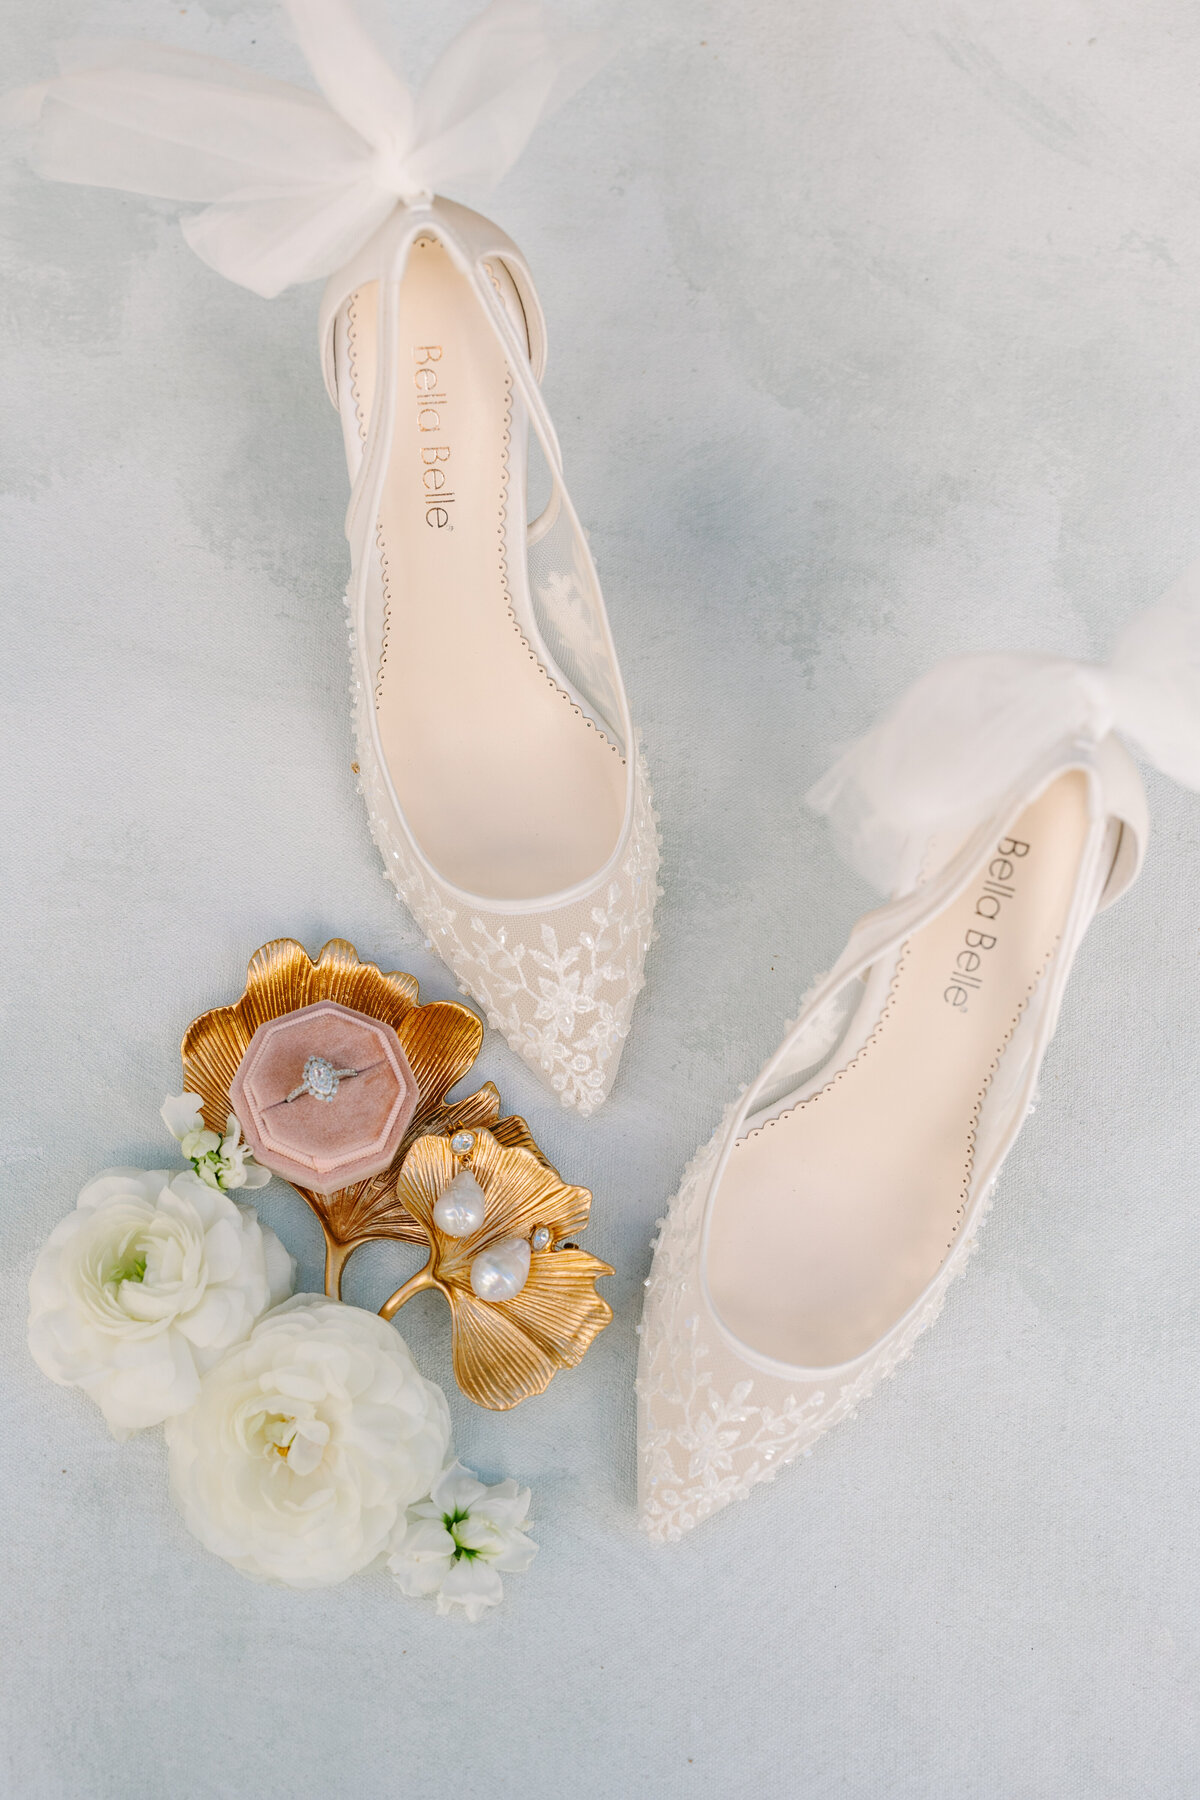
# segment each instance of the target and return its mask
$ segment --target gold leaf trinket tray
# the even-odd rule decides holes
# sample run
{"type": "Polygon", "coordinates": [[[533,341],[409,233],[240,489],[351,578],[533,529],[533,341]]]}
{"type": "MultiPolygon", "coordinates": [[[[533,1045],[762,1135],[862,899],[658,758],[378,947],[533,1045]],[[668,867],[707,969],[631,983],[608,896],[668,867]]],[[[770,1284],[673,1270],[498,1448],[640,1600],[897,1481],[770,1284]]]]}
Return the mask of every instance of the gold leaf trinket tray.
{"type": "Polygon", "coordinates": [[[573,1242],[589,1220],[590,1193],[564,1183],[538,1148],[523,1118],[500,1118],[500,1095],[491,1081],[454,1104],[446,1096],[470,1071],[482,1046],[483,1024],[473,1011],[454,1002],[420,1003],[417,979],[362,962],[349,942],[333,938],[313,961],[297,941],[280,938],[253,953],[242,998],[198,1017],[184,1034],[182,1058],[187,1088],[199,1096],[205,1122],[218,1131],[233,1112],[257,1160],[292,1185],[318,1218],[326,1241],[325,1289],[338,1299],[346,1261],[363,1242],[388,1239],[427,1246],[430,1260],[379,1309],[386,1320],[419,1291],[440,1290],[451,1307],[454,1374],[463,1393],[482,1406],[503,1411],[544,1390],[558,1370],[576,1365],[613,1314],[594,1283],[614,1271],[573,1242]]]}

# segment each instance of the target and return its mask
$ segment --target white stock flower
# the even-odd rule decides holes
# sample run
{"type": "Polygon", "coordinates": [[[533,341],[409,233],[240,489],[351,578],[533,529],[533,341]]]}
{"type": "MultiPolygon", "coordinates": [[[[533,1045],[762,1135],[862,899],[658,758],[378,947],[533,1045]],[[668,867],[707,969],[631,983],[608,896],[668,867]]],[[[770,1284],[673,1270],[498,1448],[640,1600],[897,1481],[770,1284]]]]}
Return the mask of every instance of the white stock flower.
{"type": "Polygon", "coordinates": [[[172,1136],[182,1143],[187,1136],[203,1130],[203,1120],[201,1110],[201,1096],[190,1093],[185,1093],[179,1096],[167,1096],[160,1110],[161,1116],[172,1136]]]}
{"type": "Polygon", "coordinates": [[[373,1313],[316,1295],[299,1295],[267,1317],[204,1378],[196,1406],[167,1424],[171,1490],[189,1528],[207,1548],[250,1577],[306,1588],[334,1584],[367,1565],[385,1548],[405,1507],[427,1494],[448,1452],[450,1428],[446,1399],[438,1387],[422,1378],[400,1333],[373,1313]]]}
{"type": "Polygon", "coordinates": [[[409,1596],[437,1595],[437,1611],[443,1615],[460,1605],[473,1623],[504,1598],[501,1572],[523,1572],[530,1566],[538,1547],[521,1529],[527,1524],[531,1495],[510,1479],[488,1488],[459,1462],[443,1470],[428,1499],[410,1508],[387,1564],[402,1591],[409,1596]]]}
{"type": "Polygon", "coordinates": [[[190,1161],[197,1176],[209,1187],[221,1191],[235,1190],[244,1186],[253,1189],[264,1186],[270,1181],[270,1171],[254,1162],[248,1146],[241,1142],[241,1127],[232,1112],[228,1117],[224,1136],[206,1128],[201,1111],[201,1097],[190,1092],[177,1096],[167,1096],[160,1111],[167,1128],[180,1144],[183,1156],[190,1161]]]}
{"type": "Polygon", "coordinates": [[[58,1384],[81,1388],[98,1403],[115,1437],[155,1424],[195,1403],[202,1373],[231,1345],[247,1336],[260,1314],[290,1294],[296,1265],[273,1233],[259,1224],[255,1214],[202,1182],[195,1174],[120,1168],[103,1173],[81,1190],[76,1210],[54,1229],[40,1254],[30,1280],[29,1346],[40,1369],[58,1384]]]}

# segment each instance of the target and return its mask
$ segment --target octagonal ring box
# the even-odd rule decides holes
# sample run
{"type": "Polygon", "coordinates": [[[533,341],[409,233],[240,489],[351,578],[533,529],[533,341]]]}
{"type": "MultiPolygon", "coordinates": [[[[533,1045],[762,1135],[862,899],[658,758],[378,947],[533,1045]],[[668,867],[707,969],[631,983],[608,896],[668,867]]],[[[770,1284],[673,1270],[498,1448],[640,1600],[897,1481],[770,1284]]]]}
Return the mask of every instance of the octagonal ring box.
{"type": "Polygon", "coordinates": [[[327,999],[264,1022],[253,1035],[230,1087],[230,1102],[256,1161],[293,1184],[326,1195],[386,1170],[398,1151],[419,1099],[417,1082],[393,1027],[327,999]],[[287,1097],[305,1080],[305,1064],[310,1057],[322,1057],[336,1070],[361,1071],[341,1078],[331,1101],[307,1091],[288,1104],[287,1097]]]}

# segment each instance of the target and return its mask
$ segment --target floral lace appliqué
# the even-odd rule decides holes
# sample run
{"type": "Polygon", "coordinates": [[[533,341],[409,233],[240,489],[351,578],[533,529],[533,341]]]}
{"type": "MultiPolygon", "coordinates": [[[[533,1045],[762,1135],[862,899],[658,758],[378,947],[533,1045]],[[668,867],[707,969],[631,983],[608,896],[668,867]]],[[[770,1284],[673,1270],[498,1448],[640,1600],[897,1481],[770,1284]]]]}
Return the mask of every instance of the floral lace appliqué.
{"type": "Polygon", "coordinates": [[[551,913],[505,915],[462,902],[419,864],[400,829],[370,739],[368,705],[351,627],[352,692],[361,787],[374,837],[396,891],[465,990],[482,1002],[489,1025],[502,1032],[511,1047],[542,1074],[564,1104],[587,1116],[605,1096],[627,1035],[649,945],[658,887],[659,844],[646,764],[639,747],[636,753],[632,818],[623,857],[589,895],[551,913]]]}
{"type": "Polygon", "coordinates": [[[723,1338],[704,1297],[700,1277],[700,1247],[707,1198],[719,1155],[739,1107],[734,1101],[712,1137],[689,1166],[657,1240],[642,1322],[638,1380],[642,1526],[654,1539],[673,1541],[813,1447],[819,1437],[840,1421],[855,1414],[860,1403],[909,1356],[917,1339],[939,1315],[949,1283],[963,1268],[991,1199],[989,1193],[974,1210],[967,1236],[959,1242],[916,1312],[857,1364],[824,1382],[792,1382],[762,1372],[742,1361],[723,1338]]]}

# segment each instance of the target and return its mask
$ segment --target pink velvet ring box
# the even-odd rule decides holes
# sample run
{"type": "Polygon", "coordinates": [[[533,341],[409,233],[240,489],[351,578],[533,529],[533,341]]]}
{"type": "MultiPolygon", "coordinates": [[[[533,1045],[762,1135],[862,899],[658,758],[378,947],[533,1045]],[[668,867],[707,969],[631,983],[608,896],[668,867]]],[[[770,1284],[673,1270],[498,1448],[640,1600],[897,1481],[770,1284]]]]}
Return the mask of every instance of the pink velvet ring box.
{"type": "Polygon", "coordinates": [[[398,1152],[418,1101],[418,1085],[393,1027],[328,999],[264,1022],[254,1034],[230,1087],[231,1105],[256,1161],[291,1183],[326,1195],[386,1170],[398,1152]],[[287,1097],[305,1082],[308,1059],[322,1058],[331,1070],[357,1072],[339,1077],[330,1100],[308,1090],[289,1102],[287,1097]]]}

